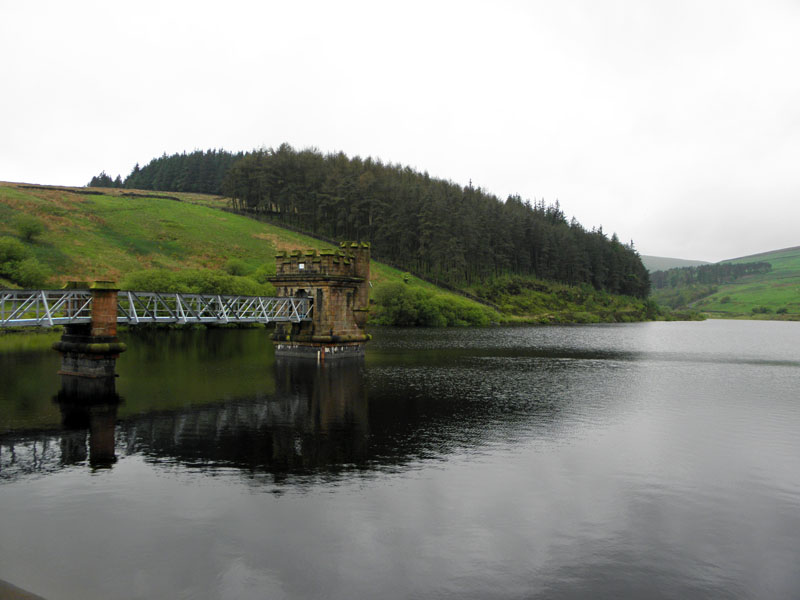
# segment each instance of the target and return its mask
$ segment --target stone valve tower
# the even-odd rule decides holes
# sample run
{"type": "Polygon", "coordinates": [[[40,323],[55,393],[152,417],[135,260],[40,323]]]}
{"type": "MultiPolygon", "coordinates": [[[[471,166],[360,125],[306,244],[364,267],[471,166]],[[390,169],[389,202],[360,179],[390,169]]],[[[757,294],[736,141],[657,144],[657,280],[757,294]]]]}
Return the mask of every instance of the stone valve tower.
{"type": "Polygon", "coordinates": [[[308,297],[313,301],[312,320],[298,323],[277,323],[273,339],[277,356],[313,357],[320,361],[349,357],[361,357],[364,353],[364,345],[369,338],[365,328],[368,315],[369,289],[370,245],[363,242],[342,242],[338,249],[280,251],[276,255],[276,275],[270,279],[280,296],[308,297]]]}

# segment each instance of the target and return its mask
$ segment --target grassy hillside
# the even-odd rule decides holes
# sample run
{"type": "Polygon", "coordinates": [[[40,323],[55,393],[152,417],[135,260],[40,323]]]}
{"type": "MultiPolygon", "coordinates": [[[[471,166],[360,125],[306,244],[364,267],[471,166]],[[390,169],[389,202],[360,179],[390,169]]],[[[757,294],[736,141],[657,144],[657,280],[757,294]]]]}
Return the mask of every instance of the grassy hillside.
{"type": "Polygon", "coordinates": [[[661,270],[666,270],[674,268],[703,265],[704,264],[710,264],[706,261],[692,260],[654,256],[641,255],[641,259],[646,269],[651,273],[661,270]]]}
{"type": "Polygon", "coordinates": [[[254,267],[272,260],[275,248],[264,229],[249,221],[192,202],[135,197],[127,198],[116,195],[86,195],[58,190],[26,189],[21,186],[2,185],[0,189],[0,235],[17,235],[15,224],[22,213],[39,220],[44,229],[35,243],[29,245],[34,255],[52,274],[53,284],[60,284],[72,279],[111,279],[119,281],[128,273],[136,270],[158,268],[222,268],[228,258],[239,258],[254,267]]]}
{"type": "MultiPolygon", "coordinates": [[[[686,290],[688,305],[702,311],[712,317],[723,318],[747,318],[800,320],[800,246],[724,261],[738,263],[769,262],[773,267],[768,273],[745,276],[731,283],[686,290]]],[[[675,291],[663,290],[653,296],[658,301],[663,301],[666,295],[675,291]]]]}
{"type": "MultiPolygon", "coordinates": [[[[195,285],[202,287],[207,273],[227,273],[228,280],[219,285],[247,282],[245,289],[261,293],[271,293],[265,277],[274,272],[276,250],[327,247],[331,244],[221,209],[227,206],[223,198],[198,194],[111,189],[61,188],[0,183],[0,242],[22,247],[29,261],[40,266],[48,287],[58,287],[70,280],[112,279],[133,289],[141,282],[191,285],[176,279],[180,274],[193,273],[195,285]],[[33,235],[26,239],[26,226],[33,235]]],[[[371,267],[373,322],[434,325],[484,324],[493,321],[551,322],[639,320],[653,314],[651,305],[626,297],[614,297],[585,288],[572,288],[517,278],[515,285],[472,289],[473,294],[502,306],[502,313],[387,266],[373,261],[371,267]]],[[[18,287],[20,279],[17,272],[0,263],[0,287],[18,287]]]]}

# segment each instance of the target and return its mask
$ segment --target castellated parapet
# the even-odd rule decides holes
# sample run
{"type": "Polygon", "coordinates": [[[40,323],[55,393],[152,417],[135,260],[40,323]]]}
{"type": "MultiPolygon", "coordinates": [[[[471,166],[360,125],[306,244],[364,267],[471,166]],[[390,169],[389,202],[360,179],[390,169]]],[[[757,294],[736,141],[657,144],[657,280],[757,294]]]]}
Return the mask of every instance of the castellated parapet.
{"type": "Polygon", "coordinates": [[[323,360],[348,356],[362,356],[365,342],[369,339],[365,329],[368,314],[370,247],[368,243],[358,242],[342,242],[337,249],[279,251],[276,255],[276,275],[270,279],[279,296],[309,297],[313,300],[312,320],[299,323],[278,323],[273,338],[277,354],[285,356],[310,356],[323,360]]]}

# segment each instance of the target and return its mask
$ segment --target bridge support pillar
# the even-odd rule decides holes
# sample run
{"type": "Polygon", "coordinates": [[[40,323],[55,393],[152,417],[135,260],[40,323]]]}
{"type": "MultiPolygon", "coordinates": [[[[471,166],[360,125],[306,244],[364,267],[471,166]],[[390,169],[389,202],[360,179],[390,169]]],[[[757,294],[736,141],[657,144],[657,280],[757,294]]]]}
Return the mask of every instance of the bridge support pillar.
{"type": "Polygon", "coordinates": [[[67,325],[60,341],[53,344],[53,348],[62,354],[62,364],[59,372],[62,376],[92,378],[112,378],[116,376],[115,367],[119,354],[125,351],[126,345],[117,339],[117,294],[118,290],[113,282],[98,281],[90,286],[92,296],[91,323],[67,325]]]}
{"type": "Polygon", "coordinates": [[[368,311],[370,247],[367,243],[343,242],[338,249],[281,252],[276,255],[276,275],[270,279],[282,296],[307,296],[313,300],[312,320],[295,323],[277,323],[273,338],[277,356],[312,358],[321,362],[334,359],[364,356],[364,346],[369,337],[365,330],[368,311]]]}

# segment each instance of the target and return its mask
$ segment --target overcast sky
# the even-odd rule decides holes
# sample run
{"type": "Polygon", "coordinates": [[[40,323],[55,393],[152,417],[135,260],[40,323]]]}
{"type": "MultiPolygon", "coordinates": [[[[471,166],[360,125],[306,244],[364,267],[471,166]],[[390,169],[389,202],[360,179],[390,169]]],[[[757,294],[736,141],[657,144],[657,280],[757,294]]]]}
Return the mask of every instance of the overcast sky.
{"type": "Polygon", "coordinates": [[[800,1],[615,1],[485,2],[216,1],[54,2],[0,0],[0,180],[57,185],[84,185],[101,170],[125,177],[137,162],[143,165],[160,154],[214,148],[238,151],[287,143],[400,163],[464,185],[470,182],[505,199],[508,194],[554,202],[586,227],[601,226],[646,254],[715,261],[800,244],[800,1]]]}

